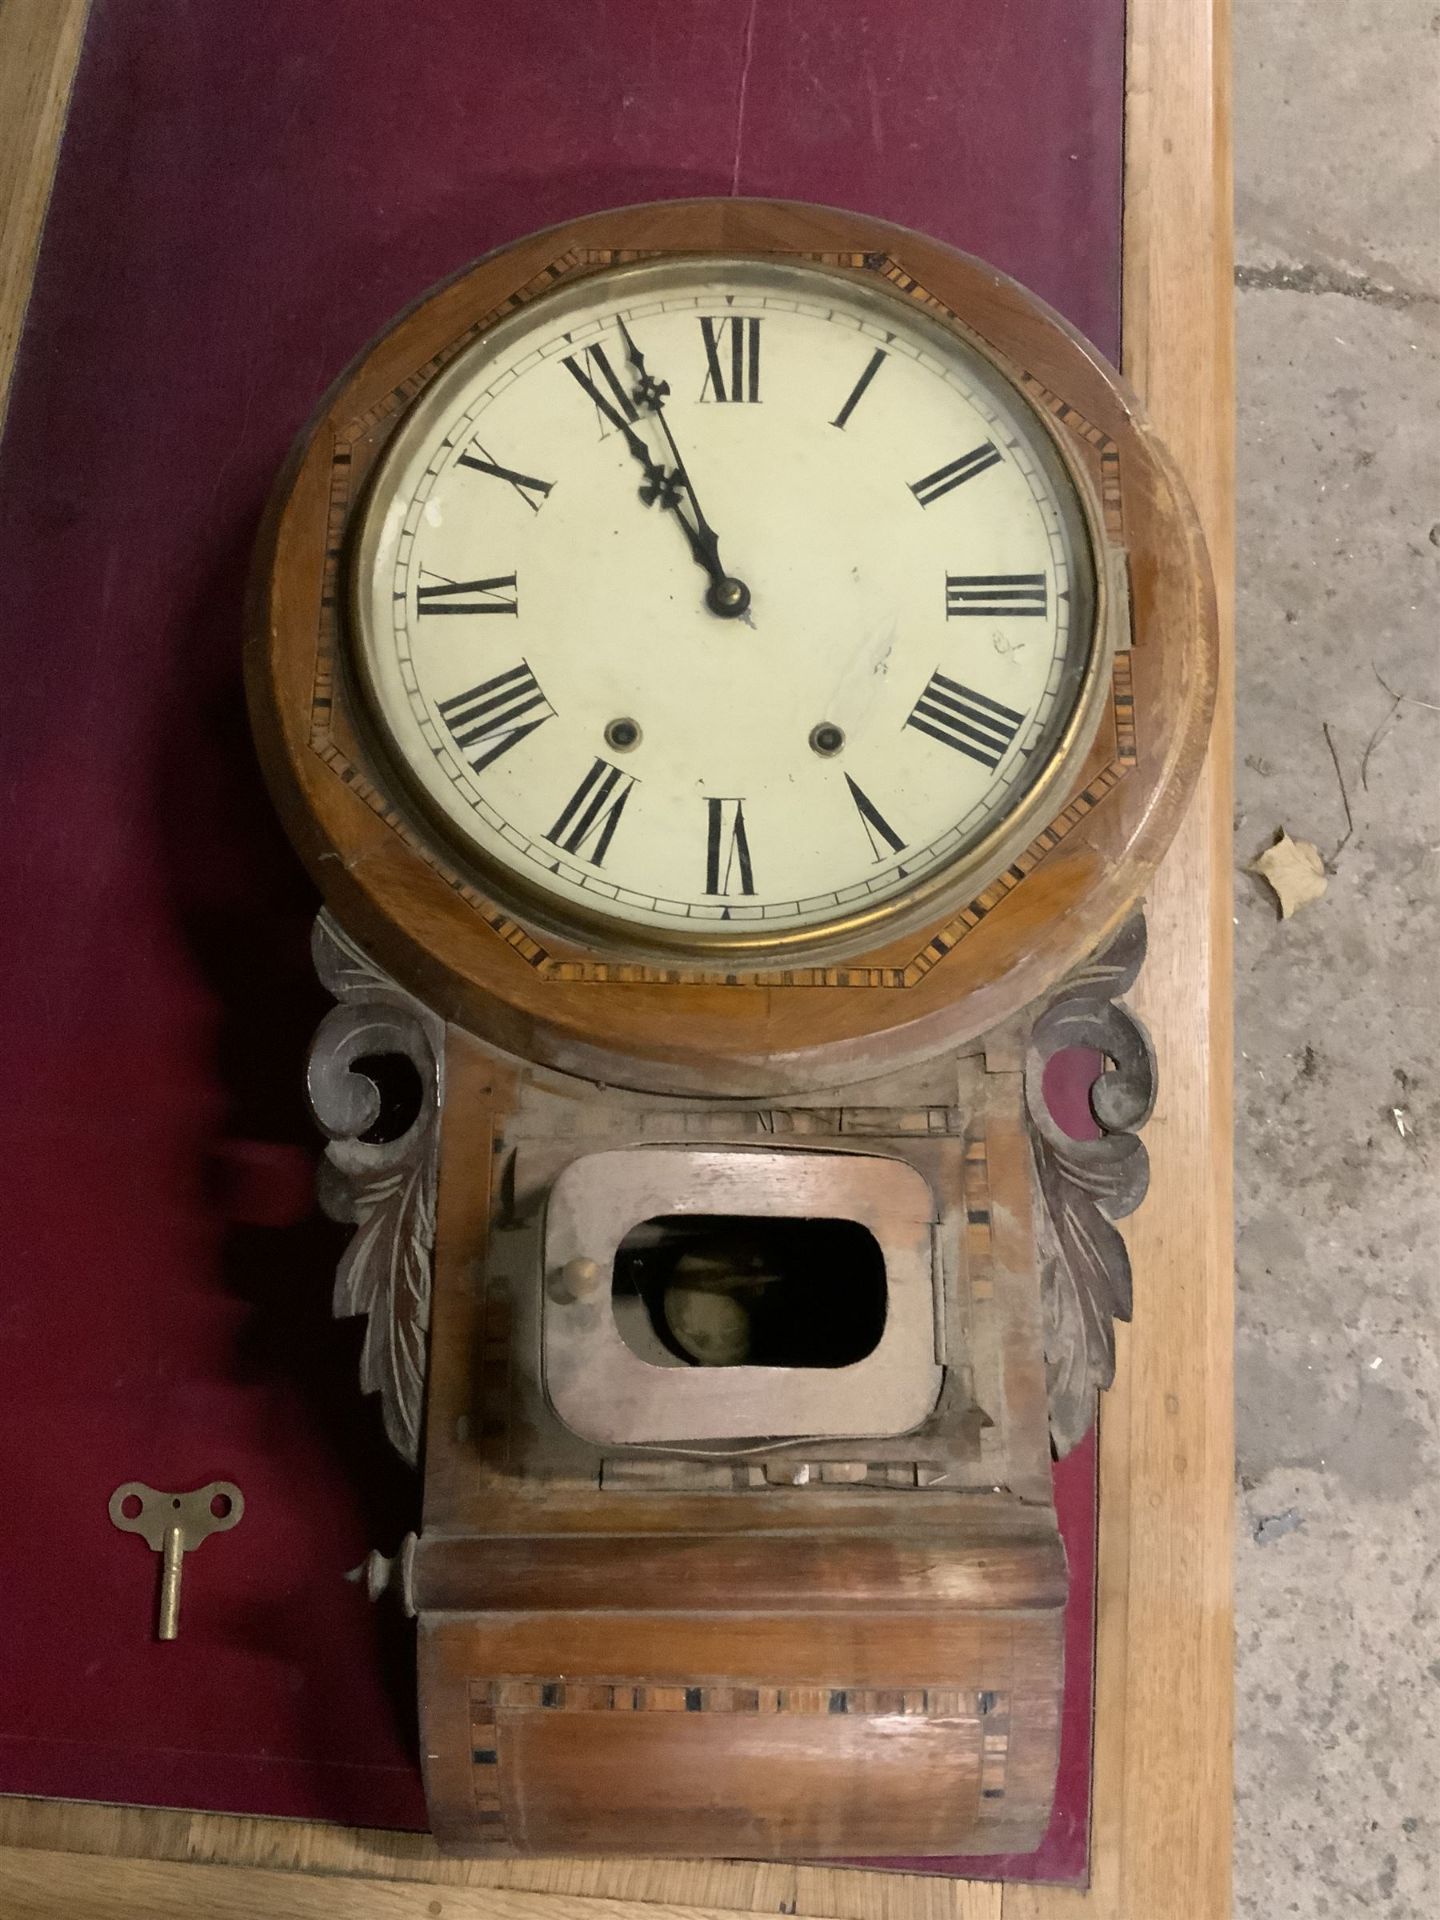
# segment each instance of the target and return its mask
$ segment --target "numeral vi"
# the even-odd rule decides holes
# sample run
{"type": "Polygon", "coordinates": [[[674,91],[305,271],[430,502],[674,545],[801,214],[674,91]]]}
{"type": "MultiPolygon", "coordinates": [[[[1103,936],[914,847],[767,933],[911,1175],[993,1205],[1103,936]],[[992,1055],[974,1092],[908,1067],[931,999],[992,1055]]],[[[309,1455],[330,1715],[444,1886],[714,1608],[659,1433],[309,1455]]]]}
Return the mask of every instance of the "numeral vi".
{"type": "Polygon", "coordinates": [[[756,892],[742,799],[708,798],[707,803],[707,844],[705,893],[710,896],[727,897],[734,893],[751,896],[756,892]]]}

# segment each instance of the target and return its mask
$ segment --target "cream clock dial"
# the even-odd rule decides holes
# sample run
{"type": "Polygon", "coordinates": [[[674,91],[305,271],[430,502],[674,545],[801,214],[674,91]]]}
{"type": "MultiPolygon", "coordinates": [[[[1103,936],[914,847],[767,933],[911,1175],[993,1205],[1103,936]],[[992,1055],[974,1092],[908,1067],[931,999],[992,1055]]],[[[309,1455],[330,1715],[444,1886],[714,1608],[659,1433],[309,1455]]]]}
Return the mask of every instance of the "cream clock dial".
{"type": "Polygon", "coordinates": [[[562,929],[625,947],[704,952],[824,947],[993,874],[1015,851],[1048,782],[1087,743],[1102,652],[1091,508],[1042,419],[978,352],[904,300],[830,269],[704,257],[604,271],[536,300],[461,352],[401,423],[374,479],[353,558],[354,656],[372,725],[390,759],[443,835],[494,890],[562,929]]]}

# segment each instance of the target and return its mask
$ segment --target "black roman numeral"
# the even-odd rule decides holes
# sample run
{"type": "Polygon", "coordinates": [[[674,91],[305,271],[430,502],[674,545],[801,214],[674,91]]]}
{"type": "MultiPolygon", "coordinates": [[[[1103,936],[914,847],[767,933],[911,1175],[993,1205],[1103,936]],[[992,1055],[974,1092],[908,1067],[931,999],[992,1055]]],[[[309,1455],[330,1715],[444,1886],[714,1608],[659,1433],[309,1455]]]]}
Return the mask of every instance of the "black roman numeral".
{"type": "Polygon", "coordinates": [[[639,417],[631,394],[617,375],[601,345],[591,345],[583,349],[583,366],[580,357],[569,355],[564,357],[563,364],[592,401],[600,418],[601,438],[608,437],[609,431],[622,431],[639,417]],[[597,380],[604,382],[604,392],[597,380]]]}
{"type": "Polygon", "coordinates": [[[476,453],[466,452],[459,455],[456,463],[509,483],[532,510],[538,513],[553,484],[525,474],[499,464],[492,460],[487,450],[477,440],[473,443],[476,453]]]}
{"type": "Polygon", "coordinates": [[[946,576],[946,617],[1044,617],[1048,610],[1047,577],[1043,574],[996,576],[946,576]]]}
{"type": "Polygon", "coordinates": [[[481,772],[555,715],[528,666],[523,662],[481,684],[438,703],[438,711],[474,771],[481,772]]]}
{"type": "Polygon", "coordinates": [[[971,758],[993,771],[1013,742],[1025,720],[1025,715],[936,671],[905,723],[971,758]]]}
{"type": "Polygon", "coordinates": [[[636,780],[598,756],[545,837],[571,855],[579,855],[597,867],[601,866],[636,780]]]}
{"type": "Polygon", "coordinates": [[[743,895],[753,895],[755,890],[749,844],[743,813],[743,800],[728,798],[707,798],[706,895],[726,897],[736,891],[743,895]]]}
{"type": "Polygon", "coordinates": [[[416,584],[417,615],[471,615],[518,614],[517,578],[515,574],[471,581],[457,582],[422,569],[433,584],[416,584]]]}
{"type": "Polygon", "coordinates": [[[843,430],[887,355],[884,349],[876,349],[838,414],[830,424],[843,430]]]}
{"type": "Polygon", "coordinates": [[[729,316],[719,319],[701,316],[700,321],[707,364],[707,371],[700,399],[721,402],[759,402],[760,317],[729,316]]]}
{"type": "Polygon", "coordinates": [[[910,489],[923,508],[927,507],[957,487],[998,463],[1002,459],[999,450],[988,441],[910,485],[910,489]]]}
{"type": "Polygon", "coordinates": [[[847,773],[845,777],[850,794],[864,826],[872,848],[872,854],[877,861],[887,859],[886,847],[892,853],[899,853],[906,843],[894,830],[854,779],[847,773]]]}

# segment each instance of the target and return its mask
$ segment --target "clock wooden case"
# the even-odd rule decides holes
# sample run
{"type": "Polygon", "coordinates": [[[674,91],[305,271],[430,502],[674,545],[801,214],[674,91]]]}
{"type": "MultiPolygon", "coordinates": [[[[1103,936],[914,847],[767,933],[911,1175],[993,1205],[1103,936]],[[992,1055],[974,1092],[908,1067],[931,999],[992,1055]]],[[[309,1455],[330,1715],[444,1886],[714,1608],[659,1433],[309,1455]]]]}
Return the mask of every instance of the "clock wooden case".
{"type": "MultiPolygon", "coordinates": [[[[827,1856],[1020,1851],[1039,1843],[1055,1786],[1067,1574],[1050,1491],[1050,1456],[1081,1438],[1114,1365],[1112,1319],[1129,1314],[1129,1266],[1114,1221],[1143,1197],[1153,1064],[1142,1029],[1118,1002],[1144,958],[1137,902],[1177,823],[1204,751],[1214,680],[1214,613],[1202,540],[1173,469],[1114,372],[1035,298],[979,262],[868,217],[787,204],[714,199],[605,212],[507,246],[424,299],[366,351],[330,394],[283,474],[259,545],[247,662],[254,728],[277,806],[324,895],[316,961],[337,1001],[311,1056],[311,1098],[328,1138],[322,1198],[356,1229],[337,1281],[337,1311],[368,1314],[362,1383],[380,1392],[391,1438],[424,1469],[423,1526],[374,1572],[418,1618],[422,1750],[435,1833],[456,1850],[827,1856]],[[1069,700],[1019,768],[1020,709],[983,699],[1011,728],[984,764],[1015,793],[954,856],[837,899],[829,916],[764,919],[730,800],[704,802],[744,851],[743,876],[670,927],[586,903],[587,868],[567,899],[463,833],[417,776],[376,684],[377,554],[422,496],[391,492],[471,365],[611,288],[649,287],[656,306],[616,306],[614,424],[646,471],[636,538],[680,531],[710,582],[715,643],[747,642],[680,449],[699,407],[758,385],[747,298],[855,317],[859,372],[897,335],[967,368],[1018,428],[991,453],[1042,468],[1069,505],[1069,700]],[[638,314],[662,309],[670,272],[699,284],[696,378],[660,402],[638,314]],[[1091,1140],[1056,1125],[1043,1091],[1047,1060],[1074,1045],[1102,1055],[1091,1140]]],[[[1017,574],[944,576],[939,597],[988,579],[985,619],[952,623],[1006,655],[1017,574]]],[[[895,506],[932,527],[969,455],[897,487],[895,506]]],[[[534,468],[491,448],[485,479],[549,510],[534,468]]],[[[796,716],[798,752],[835,753],[820,707],[796,716]]],[[[610,608],[596,636],[625,669],[628,616],[610,608]]],[[[412,675],[403,695],[434,733],[445,709],[412,675]]],[[[828,532],[799,503],[791,538],[824,555],[828,532]]],[[[888,858],[902,836],[857,800],[874,850],[888,858]]],[[[515,581],[482,566],[447,596],[515,581]]],[[[845,434],[848,381],[822,425],[845,434]]]]}

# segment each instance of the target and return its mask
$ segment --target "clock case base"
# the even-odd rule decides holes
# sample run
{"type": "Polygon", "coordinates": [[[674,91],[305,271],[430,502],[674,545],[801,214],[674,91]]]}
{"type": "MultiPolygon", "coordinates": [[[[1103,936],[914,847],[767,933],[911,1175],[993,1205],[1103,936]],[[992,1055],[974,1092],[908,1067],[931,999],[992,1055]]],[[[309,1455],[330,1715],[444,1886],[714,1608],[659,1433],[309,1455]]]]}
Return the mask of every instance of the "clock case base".
{"type": "MultiPolygon", "coordinates": [[[[337,1282],[337,1311],[369,1313],[362,1380],[380,1391],[392,1439],[416,1458],[424,1416],[424,1520],[395,1567],[402,1603],[418,1617],[421,1737],[430,1817],[442,1847],[471,1855],[619,1853],[809,1857],[1023,1853],[1040,1843],[1053,1802],[1064,1679],[1065,1558],[1055,1519],[1049,1457],[1080,1439],[1113,1368],[1112,1320],[1129,1313],[1129,1267],[1113,1220],[1144,1194],[1146,1154],[1136,1134],[1153,1098],[1153,1064],[1142,1030],[1118,1001],[1144,956],[1139,919],[1047,1001],[956,1052],[879,1080],[766,1102],[628,1094],[522,1064],[436,1016],[398,987],[322,914],[315,954],[338,1004],[316,1037],[311,1098],[328,1134],[326,1204],[358,1227],[337,1282]],[[701,1160],[750,1178],[779,1154],[859,1190],[876,1164],[914,1170],[933,1197],[935,1348],[947,1363],[936,1406],[909,1432],[660,1446],[581,1438],[552,1411],[545,1330],[565,1319],[545,1245],[556,1179],[595,1154],[610,1168],[652,1162],[660,1149],[686,1178],[701,1160]],[[1099,1137],[1073,1141],[1050,1118],[1043,1091],[1047,1061],[1067,1046],[1091,1047],[1111,1063],[1093,1092],[1099,1137]],[[412,1112],[391,1068],[408,1059],[412,1112]]],[[[686,1368],[682,1378],[713,1390],[729,1368],[686,1368]]]]}

